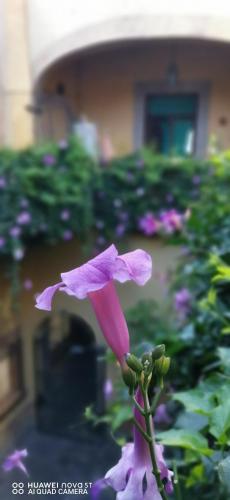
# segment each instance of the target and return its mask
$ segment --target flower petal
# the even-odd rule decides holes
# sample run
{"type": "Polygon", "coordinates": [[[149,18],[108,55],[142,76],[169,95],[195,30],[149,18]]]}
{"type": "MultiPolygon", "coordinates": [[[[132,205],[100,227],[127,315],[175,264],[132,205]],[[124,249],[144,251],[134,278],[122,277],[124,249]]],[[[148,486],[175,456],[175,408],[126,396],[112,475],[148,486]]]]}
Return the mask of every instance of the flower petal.
{"type": "Polygon", "coordinates": [[[56,284],[45,289],[36,299],[36,306],[34,306],[38,309],[44,310],[51,311],[52,304],[52,300],[54,295],[58,289],[60,289],[63,285],[63,283],[61,282],[57,284],[56,284]]]}
{"type": "Polygon", "coordinates": [[[117,257],[115,265],[113,272],[113,278],[117,280],[122,283],[128,280],[133,280],[139,285],[143,285],[150,279],[152,272],[152,258],[148,253],[140,249],[134,250],[136,251],[129,252],[117,257]]]}
{"type": "Polygon", "coordinates": [[[127,484],[124,490],[119,492],[117,495],[117,500],[144,500],[143,484],[143,480],[145,473],[145,469],[146,468],[142,467],[141,468],[133,469],[130,474],[127,484]]]}
{"type": "Polygon", "coordinates": [[[163,456],[163,452],[164,448],[162,444],[157,444],[155,445],[157,460],[158,468],[159,468],[161,475],[161,480],[167,480],[166,484],[165,485],[165,489],[168,494],[171,494],[173,491],[173,487],[172,478],[174,474],[171,470],[169,470],[163,456]]]}
{"type": "Polygon", "coordinates": [[[117,249],[113,244],[111,246],[95,258],[90,260],[85,264],[71,271],[61,274],[62,279],[64,284],[74,293],[76,297],[80,299],[84,299],[89,293],[94,291],[99,290],[105,286],[112,277],[112,273],[118,253],[117,249]]]}
{"type": "Polygon", "coordinates": [[[107,472],[105,476],[105,480],[108,486],[110,486],[116,491],[121,491],[126,487],[127,479],[130,470],[134,465],[134,447],[133,443],[127,443],[122,449],[122,456],[118,463],[107,472]]]}
{"type": "Polygon", "coordinates": [[[154,477],[151,469],[149,466],[149,468],[146,472],[147,487],[145,492],[144,495],[144,500],[162,500],[162,498],[158,489],[155,477],[154,477]]]}

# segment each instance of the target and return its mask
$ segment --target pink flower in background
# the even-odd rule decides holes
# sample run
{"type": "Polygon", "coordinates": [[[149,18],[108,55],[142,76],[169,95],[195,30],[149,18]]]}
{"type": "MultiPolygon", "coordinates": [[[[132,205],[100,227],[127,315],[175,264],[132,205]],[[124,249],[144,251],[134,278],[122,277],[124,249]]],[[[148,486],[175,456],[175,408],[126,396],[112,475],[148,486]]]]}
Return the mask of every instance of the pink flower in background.
{"type": "Polygon", "coordinates": [[[19,225],[26,225],[30,223],[31,221],[31,215],[28,211],[24,211],[22,212],[18,215],[16,220],[19,225]]]}
{"type": "Polygon", "coordinates": [[[7,184],[6,180],[4,176],[0,176],[0,189],[4,189],[7,185],[7,184]]]}
{"type": "Polygon", "coordinates": [[[106,379],[106,380],[104,384],[103,390],[104,396],[106,400],[107,401],[111,399],[113,392],[113,384],[111,379],[106,379]]]}
{"type": "Polygon", "coordinates": [[[63,239],[64,241],[68,241],[72,240],[73,236],[73,232],[70,230],[68,229],[64,231],[63,234],[63,239]]]}
{"type": "Polygon", "coordinates": [[[66,139],[61,139],[63,140],[60,140],[58,144],[59,148],[59,149],[63,150],[67,149],[68,145],[68,143],[66,139]]]}
{"type": "Polygon", "coordinates": [[[174,306],[180,320],[184,321],[189,313],[191,308],[191,301],[192,297],[190,291],[186,288],[182,288],[175,293],[174,298],[174,306]]]}
{"type": "Polygon", "coordinates": [[[45,156],[44,154],[43,161],[44,165],[49,166],[53,166],[56,162],[56,158],[51,154],[46,154],[45,156]]]}
{"type": "Polygon", "coordinates": [[[101,144],[101,152],[100,150],[101,159],[102,163],[108,163],[113,160],[114,156],[115,156],[114,151],[114,150],[110,136],[107,134],[106,134],[102,137],[101,144]]]}
{"type": "MultiPolygon", "coordinates": [[[[152,465],[148,445],[138,430],[134,426],[134,443],[128,443],[122,449],[122,456],[118,463],[106,473],[105,477],[94,484],[92,490],[92,495],[95,500],[99,498],[101,490],[108,486],[114,489],[117,493],[116,500],[161,500],[162,498],[158,490],[156,480],[152,472],[152,465]]],[[[174,473],[168,469],[163,456],[163,446],[159,444],[155,444],[155,449],[157,464],[160,472],[161,478],[165,485],[165,492],[170,495],[173,491],[172,477],[174,473]]],[[[140,425],[145,429],[145,424],[143,416],[141,416],[139,412],[135,407],[134,414],[140,425]]],[[[139,388],[136,395],[137,402],[143,407],[143,400],[139,388]]]]}
{"type": "Polygon", "coordinates": [[[7,457],[2,466],[2,467],[5,472],[9,472],[15,468],[19,468],[22,472],[28,476],[28,473],[26,468],[22,460],[28,456],[28,453],[26,449],[22,449],[24,450],[15,450],[12,454],[7,457]]]}
{"type": "Polygon", "coordinates": [[[10,236],[13,238],[18,238],[20,236],[21,232],[21,228],[17,226],[13,226],[9,231],[10,236]]]}
{"type": "Polygon", "coordinates": [[[0,236],[0,249],[3,248],[4,248],[4,247],[6,243],[6,242],[5,238],[0,236]]]}
{"type": "Polygon", "coordinates": [[[159,231],[160,227],[160,223],[151,212],[147,212],[146,214],[142,216],[139,220],[138,226],[139,228],[145,235],[150,236],[157,233],[159,231]]]}
{"type": "Polygon", "coordinates": [[[33,283],[31,279],[29,278],[28,278],[24,280],[23,285],[23,286],[26,291],[30,291],[33,287],[33,283]]]}
{"type": "Polygon", "coordinates": [[[170,210],[162,213],[160,217],[163,229],[167,234],[171,234],[175,232],[176,231],[181,231],[183,227],[183,215],[179,213],[176,209],[172,209],[170,210]]]}
{"type": "Polygon", "coordinates": [[[63,209],[60,214],[60,218],[62,221],[66,221],[69,220],[70,216],[70,211],[67,209],[63,209]]]}
{"type": "Polygon", "coordinates": [[[144,285],[151,276],[152,268],[151,256],[144,251],[139,249],[119,256],[115,246],[111,245],[105,251],[81,266],[71,271],[60,274],[62,281],[45,289],[38,297],[36,308],[50,311],[52,306],[52,300],[55,293],[60,290],[79,299],[89,298],[104,336],[108,344],[116,356],[120,364],[124,364],[124,356],[129,350],[129,336],[128,329],[115,287],[113,280],[116,280],[122,283],[128,280],[132,280],[139,285],[144,285]]]}

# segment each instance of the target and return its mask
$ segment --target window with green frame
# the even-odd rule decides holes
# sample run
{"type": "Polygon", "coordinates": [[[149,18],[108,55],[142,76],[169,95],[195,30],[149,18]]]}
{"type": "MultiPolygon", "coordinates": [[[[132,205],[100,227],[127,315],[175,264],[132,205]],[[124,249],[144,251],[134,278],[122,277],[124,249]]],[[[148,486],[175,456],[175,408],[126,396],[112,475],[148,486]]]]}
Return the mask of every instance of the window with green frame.
{"type": "Polygon", "coordinates": [[[172,95],[166,94],[149,95],[146,100],[145,143],[154,145],[158,152],[164,154],[168,154],[172,153],[182,155],[190,155],[194,153],[196,137],[196,128],[198,99],[198,95],[194,94],[176,94],[172,95]]]}

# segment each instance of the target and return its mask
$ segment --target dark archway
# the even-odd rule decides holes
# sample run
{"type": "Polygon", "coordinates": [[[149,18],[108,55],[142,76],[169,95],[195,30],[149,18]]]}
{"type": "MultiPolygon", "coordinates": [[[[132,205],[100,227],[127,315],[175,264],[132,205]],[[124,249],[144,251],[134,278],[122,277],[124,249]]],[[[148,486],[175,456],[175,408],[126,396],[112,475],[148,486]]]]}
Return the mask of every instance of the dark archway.
{"type": "Polygon", "coordinates": [[[36,418],[39,429],[50,433],[54,433],[73,438],[81,436],[85,429],[84,411],[87,406],[93,404],[97,412],[101,413],[104,408],[103,387],[105,375],[105,363],[103,359],[104,348],[96,346],[94,333],[90,326],[80,317],[60,312],[56,317],[45,319],[38,328],[34,343],[35,379],[35,398],[36,418]]]}

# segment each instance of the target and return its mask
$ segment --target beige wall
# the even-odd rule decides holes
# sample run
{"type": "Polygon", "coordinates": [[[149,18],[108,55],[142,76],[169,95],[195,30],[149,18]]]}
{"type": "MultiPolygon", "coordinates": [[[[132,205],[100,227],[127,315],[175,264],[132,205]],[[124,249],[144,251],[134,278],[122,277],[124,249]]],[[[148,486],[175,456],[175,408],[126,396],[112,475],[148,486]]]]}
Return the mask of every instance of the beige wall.
{"type": "Polygon", "coordinates": [[[157,2],[150,0],[129,0],[125,2],[121,0],[87,0],[80,2],[73,0],[28,0],[28,20],[30,35],[30,53],[33,74],[36,79],[48,65],[66,54],[99,44],[105,44],[113,41],[142,39],[166,37],[186,37],[229,41],[230,9],[229,3],[225,0],[219,0],[218,4],[213,0],[201,0],[197,2],[185,2],[181,0],[164,0],[157,2]]]}
{"type": "Polygon", "coordinates": [[[3,30],[0,37],[0,57],[1,61],[0,68],[1,92],[1,101],[0,118],[2,130],[1,137],[1,141],[3,144],[15,147],[22,147],[31,143],[33,139],[33,127],[32,118],[25,108],[31,101],[31,82],[29,64],[29,59],[27,29],[28,29],[26,12],[27,4],[26,0],[1,0],[0,5],[0,20],[3,30]]]}
{"type": "Polygon", "coordinates": [[[66,97],[75,113],[84,114],[98,125],[100,134],[109,133],[118,154],[125,153],[133,149],[134,110],[135,104],[135,83],[140,82],[155,82],[164,81],[168,65],[172,60],[177,63],[179,71],[179,78],[181,82],[204,82],[210,84],[209,121],[209,135],[215,134],[223,148],[229,148],[230,141],[230,49],[228,45],[200,42],[184,41],[182,42],[141,43],[119,47],[114,47],[72,58],[56,66],[48,72],[44,79],[43,90],[51,95],[55,90],[57,82],[63,81],[66,86],[66,97]],[[224,117],[225,125],[221,125],[221,121],[224,117]]]}

